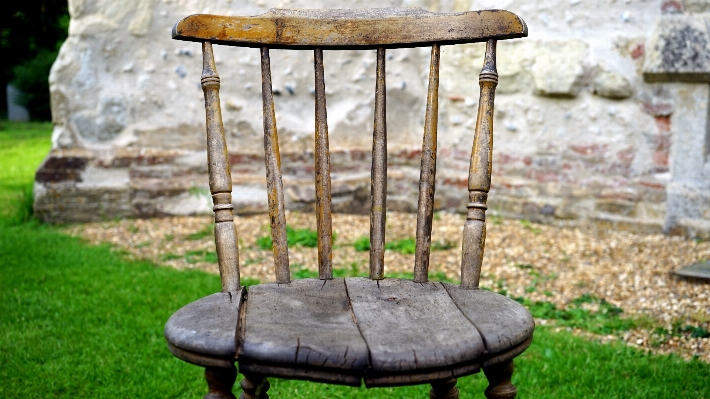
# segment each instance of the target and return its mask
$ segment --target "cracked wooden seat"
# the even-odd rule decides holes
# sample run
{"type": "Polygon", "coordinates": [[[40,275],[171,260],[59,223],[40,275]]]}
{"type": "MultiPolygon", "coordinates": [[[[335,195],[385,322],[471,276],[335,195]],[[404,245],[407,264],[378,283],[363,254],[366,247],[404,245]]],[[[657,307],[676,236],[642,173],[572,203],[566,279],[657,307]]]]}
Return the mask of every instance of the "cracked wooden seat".
{"type": "Polygon", "coordinates": [[[497,40],[527,36],[525,23],[511,12],[494,10],[449,14],[430,13],[416,8],[361,10],[272,10],[262,15],[247,18],[194,14],[175,24],[173,38],[202,42],[204,63],[202,80],[207,116],[208,167],[215,214],[215,239],[223,290],[182,307],[166,322],[165,333],[170,351],[181,359],[205,367],[209,391],[207,398],[233,398],[232,386],[236,378],[235,361],[244,376],[242,398],[267,398],[268,376],[367,387],[431,383],[431,398],[457,398],[456,378],[483,370],[491,383],[485,394],[490,398],[514,398],[517,390],[510,382],[514,358],[531,344],[534,322],[526,308],[504,296],[478,289],[485,239],[485,209],[490,186],[493,103],[497,79],[495,49],[497,40]],[[371,200],[370,278],[333,278],[330,173],[322,50],[377,49],[371,200]],[[265,156],[276,282],[244,288],[240,286],[236,229],[233,222],[232,183],[219,101],[219,83],[211,43],[261,48],[265,156]],[[480,99],[469,174],[467,220],[463,229],[461,286],[427,281],[436,168],[439,57],[440,45],[486,41],[486,57],[480,77],[480,99]],[[413,281],[384,278],[384,247],[387,184],[385,102],[385,56],[386,48],[432,46],[423,146],[413,281]],[[291,280],[289,266],[280,160],[270,70],[269,48],[309,49],[314,51],[316,127],[315,135],[316,211],[318,231],[319,279],[291,280]]]}

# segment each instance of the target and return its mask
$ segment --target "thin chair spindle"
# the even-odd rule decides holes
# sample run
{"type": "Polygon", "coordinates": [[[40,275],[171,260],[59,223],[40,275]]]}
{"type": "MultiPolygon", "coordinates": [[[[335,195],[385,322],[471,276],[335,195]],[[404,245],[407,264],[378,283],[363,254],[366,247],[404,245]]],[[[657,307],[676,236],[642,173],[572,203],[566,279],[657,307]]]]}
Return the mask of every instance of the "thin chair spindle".
{"type": "Polygon", "coordinates": [[[322,48],[315,48],[314,53],[315,85],[315,185],[318,244],[319,278],[323,280],[333,279],[332,264],[332,232],[330,168],[329,145],[324,77],[323,56],[322,48]]]}
{"type": "Polygon", "coordinates": [[[385,66],[385,48],[379,47],[377,53],[376,89],[372,156],[371,179],[371,203],[370,226],[370,278],[377,280],[384,278],[384,250],[386,215],[387,175],[387,137],[386,114],[386,89],[385,66]]]}
{"type": "Polygon", "coordinates": [[[236,292],[240,287],[239,263],[237,243],[237,233],[234,224],[233,209],[231,192],[232,184],[230,167],[221,112],[219,93],[220,79],[215,66],[212,44],[206,40],[202,45],[203,55],[203,68],[201,83],[204,94],[206,114],[208,158],[209,185],[213,200],[215,217],[215,241],[223,292],[236,292]]]}
{"type": "Polygon", "coordinates": [[[414,275],[414,282],[428,282],[428,273],[433,213],[433,206],[435,190],[436,161],[437,151],[438,96],[440,53],[440,44],[432,44],[425,122],[421,158],[421,165],[419,185],[419,194],[416,237],[416,245],[414,275]]]}
{"type": "Polygon", "coordinates": [[[269,47],[261,47],[262,86],[263,112],[265,158],[266,168],[267,192],[275,268],[276,282],[280,284],[286,284],[291,282],[290,275],[284,206],[284,198],[279,148],[272,87],[269,47]]]}
{"type": "Polygon", "coordinates": [[[496,40],[487,40],[484,66],[479,76],[480,96],[476,127],[472,150],[468,184],[469,198],[467,218],[463,231],[463,245],[461,269],[461,286],[468,289],[478,288],[480,278],[486,234],[485,217],[487,198],[491,182],[493,134],[493,119],[495,90],[498,82],[498,74],[496,68],[496,40]]]}

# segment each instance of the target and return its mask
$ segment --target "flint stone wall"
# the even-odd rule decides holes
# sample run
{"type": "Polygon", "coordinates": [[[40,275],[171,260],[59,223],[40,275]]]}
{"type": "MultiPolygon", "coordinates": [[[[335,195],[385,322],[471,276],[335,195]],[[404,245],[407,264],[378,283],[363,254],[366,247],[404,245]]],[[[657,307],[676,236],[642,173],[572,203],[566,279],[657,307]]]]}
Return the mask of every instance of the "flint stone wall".
{"type": "MultiPolygon", "coordinates": [[[[670,65],[661,41],[669,20],[702,20],[709,7],[703,1],[605,0],[600,3],[580,0],[504,0],[350,0],[337,3],[340,8],[415,6],[442,13],[501,7],[517,13],[529,24],[529,38],[499,43],[498,60],[500,79],[496,101],[493,187],[488,204],[494,213],[562,224],[593,224],[650,232],[675,229],[684,217],[668,216],[671,195],[673,172],[687,167],[684,155],[674,152],[676,129],[693,125],[696,142],[707,143],[707,83],[648,83],[644,80],[667,80],[685,66],[670,65]]],[[[207,188],[203,98],[200,87],[201,53],[199,44],[170,40],[170,29],[181,17],[195,13],[255,15],[274,7],[333,8],[333,3],[321,0],[246,0],[242,1],[188,0],[70,0],[71,30],[50,75],[54,129],[52,151],[36,174],[35,211],[42,219],[55,222],[209,213],[211,206],[207,188]]],[[[365,213],[369,207],[369,184],[374,97],[375,55],[372,51],[325,52],[326,88],[330,136],[334,210],[365,213]]],[[[258,50],[215,46],[216,62],[222,81],[222,107],[235,186],[233,194],[237,213],[257,212],[266,210],[259,60],[258,50]]],[[[442,47],[436,209],[465,211],[467,173],[478,99],[478,76],[483,60],[483,44],[442,47]]],[[[430,49],[388,50],[387,76],[389,169],[388,174],[388,209],[415,210],[430,49]]],[[[312,53],[272,50],[272,70],[287,208],[310,209],[315,201],[313,182],[313,66],[312,53]]],[[[703,23],[694,23],[691,35],[708,39],[703,23]]],[[[681,49],[680,57],[709,54],[702,49],[681,49]]],[[[710,220],[710,215],[695,212],[693,218],[700,224],[710,220]]],[[[694,74],[694,82],[702,81],[709,68],[694,74]]],[[[707,151],[701,150],[701,171],[707,151]]]]}

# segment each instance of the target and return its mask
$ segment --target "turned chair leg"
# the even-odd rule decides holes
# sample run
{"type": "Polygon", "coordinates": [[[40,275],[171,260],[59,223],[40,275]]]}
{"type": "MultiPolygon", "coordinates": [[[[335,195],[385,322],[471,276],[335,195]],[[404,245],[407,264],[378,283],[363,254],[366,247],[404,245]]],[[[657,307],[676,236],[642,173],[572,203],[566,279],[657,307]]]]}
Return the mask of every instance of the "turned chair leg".
{"type": "Polygon", "coordinates": [[[489,382],[489,385],[485,391],[486,398],[491,399],[514,399],[517,394],[517,388],[511,383],[511,379],[514,369],[513,359],[512,360],[489,367],[484,368],[484,373],[489,382]]]}
{"type": "Polygon", "coordinates": [[[237,372],[235,367],[233,365],[231,368],[209,367],[205,368],[205,377],[209,388],[209,392],[203,399],[237,399],[232,392],[232,388],[236,379],[237,372]]]}
{"type": "Polygon", "coordinates": [[[243,392],[240,396],[240,399],[269,399],[267,392],[270,386],[269,381],[264,376],[251,374],[247,375],[245,374],[243,379],[240,384],[243,392]]]}
{"type": "Polygon", "coordinates": [[[436,381],[431,383],[432,387],[430,391],[430,399],[459,399],[459,391],[457,387],[456,388],[457,379],[451,377],[451,379],[436,381]]]}

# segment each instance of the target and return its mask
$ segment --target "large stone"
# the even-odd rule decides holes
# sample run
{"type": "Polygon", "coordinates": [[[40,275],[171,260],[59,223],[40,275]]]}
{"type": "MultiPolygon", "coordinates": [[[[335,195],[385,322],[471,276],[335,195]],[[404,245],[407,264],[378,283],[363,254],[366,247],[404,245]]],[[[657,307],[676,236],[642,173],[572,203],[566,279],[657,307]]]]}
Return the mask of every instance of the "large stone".
{"type": "Polygon", "coordinates": [[[643,69],[644,80],[651,82],[710,82],[710,37],[707,26],[708,21],[706,17],[697,15],[669,15],[660,20],[648,43],[643,69]]]}
{"type": "Polygon", "coordinates": [[[585,84],[585,69],[583,63],[588,54],[589,47],[587,43],[577,40],[555,41],[544,42],[537,46],[535,59],[531,70],[533,78],[535,94],[556,97],[575,97],[585,84]]]}
{"type": "Polygon", "coordinates": [[[710,103],[710,89],[707,84],[696,84],[690,85],[676,84],[671,87],[677,100],[676,110],[671,118],[673,133],[673,139],[671,147],[671,162],[672,178],[667,187],[667,214],[665,228],[667,232],[673,231],[680,222],[691,220],[704,221],[710,220],[710,163],[707,157],[707,149],[710,142],[710,133],[708,129],[708,118],[710,103]]]}
{"type": "Polygon", "coordinates": [[[710,1],[706,0],[683,0],[683,7],[684,11],[692,13],[701,13],[705,12],[710,11],[710,1]]]}
{"type": "Polygon", "coordinates": [[[620,74],[608,71],[604,71],[595,78],[592,85],[593,93],[603,97],[614,99],[624,99],[633,96],[633,89],[628,79],[621,75],[620,74]]]}

